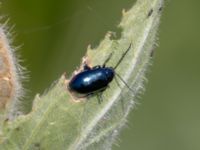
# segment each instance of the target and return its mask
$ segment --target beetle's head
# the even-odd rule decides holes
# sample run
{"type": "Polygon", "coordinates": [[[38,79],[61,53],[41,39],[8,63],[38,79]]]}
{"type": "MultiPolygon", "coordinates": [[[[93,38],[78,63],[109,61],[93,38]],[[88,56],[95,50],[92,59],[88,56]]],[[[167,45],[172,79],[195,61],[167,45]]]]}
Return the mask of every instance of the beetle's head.
{"type": "Polygon", "coordinates": [[[107,67],[109,68],[105,68],[105,71],[107,79],[109,82],[112,81],[115,74],[114,69],[111,67],[107,67]]]}

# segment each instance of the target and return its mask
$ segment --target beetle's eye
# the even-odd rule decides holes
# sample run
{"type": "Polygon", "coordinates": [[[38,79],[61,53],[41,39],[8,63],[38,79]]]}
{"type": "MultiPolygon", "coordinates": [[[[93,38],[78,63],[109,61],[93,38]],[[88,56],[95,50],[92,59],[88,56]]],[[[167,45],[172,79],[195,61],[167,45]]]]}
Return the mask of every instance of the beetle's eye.
{"type": "Polygon", "coordinates": [[[107,79],[111,81],[113,79],[114,73],[112,70],[108,69],[107,71],[106,69],[106,73],[107,79]]]}

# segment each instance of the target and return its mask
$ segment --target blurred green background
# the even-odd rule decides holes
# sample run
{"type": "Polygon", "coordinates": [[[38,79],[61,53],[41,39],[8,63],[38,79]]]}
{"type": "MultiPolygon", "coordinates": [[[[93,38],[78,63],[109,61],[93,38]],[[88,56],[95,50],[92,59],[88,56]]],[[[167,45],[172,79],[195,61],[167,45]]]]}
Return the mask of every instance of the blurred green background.
{"type": "MultiPolygon", "coordinates": [[[[146,91],[140,98],[140,105],[130,114],[127,128],[123,130],[118,143],[121,146],[115,146],[113,150],[200,150],[200,57],[200,29],[200,8],[200,1],[196,0],[167,0],[163,14],[159,34],[159,46],[156,50],[153,65],[147,75],[148,79],[148,84],[146,84],[146,91]]],[[[107,31],[112,31],[119,32],[117,26],[120,20],[122,8],[130,8],[135,0],[59,0],[55,1],[51,0],[2,0],[1,9],[1,16],[10,19],[9,26],[15,25],[13,30],[15,35],[14,42],[14,46],[20,46],[19,52],[24,62],[21,64],[26,67],[28,71],[29,81],[24,84],[28,91],[28,99],[31,100],[36,93],[43,93],[51,84],[55,80],[65,71],[69,76],[74,69],[78,66],[82,56],[84,55],[87,45],[90,44],[95,47],[103,37],[107,31]]]]}

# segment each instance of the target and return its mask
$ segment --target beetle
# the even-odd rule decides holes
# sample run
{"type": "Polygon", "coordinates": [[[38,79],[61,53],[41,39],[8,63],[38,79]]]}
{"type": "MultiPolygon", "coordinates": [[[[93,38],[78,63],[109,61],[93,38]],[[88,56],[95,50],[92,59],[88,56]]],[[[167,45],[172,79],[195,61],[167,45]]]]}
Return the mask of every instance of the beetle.
{"type": "MultiPolygon", "coordinates": [[[[117,74],[115,70],[120,64],[123,59],[131,48],[131,43],[130,45],[126,51],[124,52],[122,56],[119,60],[117,64],[113,67],[106,67],[106,63],[108,62],[112,55],[112,52],[109,56],[105,61],[102,66],[98,65],[99,66],[89,67],[87,63],[84,63],[82,71],[72,77],[73,78],[69,81],[68,88],[71,93],[72,92],[82,95],[85,97],[92,95],[96,93],[97,94],[101,93],[108,88],[110,81],[111,83],[116,74],[122,82],[131,90],[132,90],[122,78],[117,74]]],[[[99,99],[99,103],[101,102],[99,99]]]]}

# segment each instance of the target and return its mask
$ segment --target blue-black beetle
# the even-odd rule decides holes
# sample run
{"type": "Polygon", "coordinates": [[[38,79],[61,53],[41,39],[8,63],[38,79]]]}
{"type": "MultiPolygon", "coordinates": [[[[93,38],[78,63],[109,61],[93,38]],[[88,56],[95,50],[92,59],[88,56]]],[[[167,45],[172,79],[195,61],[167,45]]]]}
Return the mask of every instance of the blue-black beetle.
{"type": "Polygon", "coordinates": [[[113,79],[113,78],[115,74],[113,68],[109,67],[103,67],[97,66],[92,68],[86,69],[85,69],[81,72],[74,76],[69,83],[69,89],[72,91],[77,92],[75,93],[85,94],[87,95],[92,93],[98,91],[104,90],[113,79]]]}
{"type": "Polygon", "coordinates": [[[131,47],[131,43],[129,47],[124,53],[118,62],[115,66],[116,67],[106,67],[106,63],[108,62],[112,55],[112,52],[111,54],[106,60],[102,66],[95,66],[91,68],[86,64],[84,64],[83,69],[84,67],[83,71],[80,72],[74,76],[72,78],[69,82],[68,87],[69,91],[74,92],[78,94],[84,95],[84,97],[87,96],[91,95],[95,93],[100,93],[104,91],[108,86],[115,76],[116,74],[124,84],[130,89],[131,89],[126,83],[115,71],[116,68],[118,67],[122,60],[130,49],[131,47]]]}

